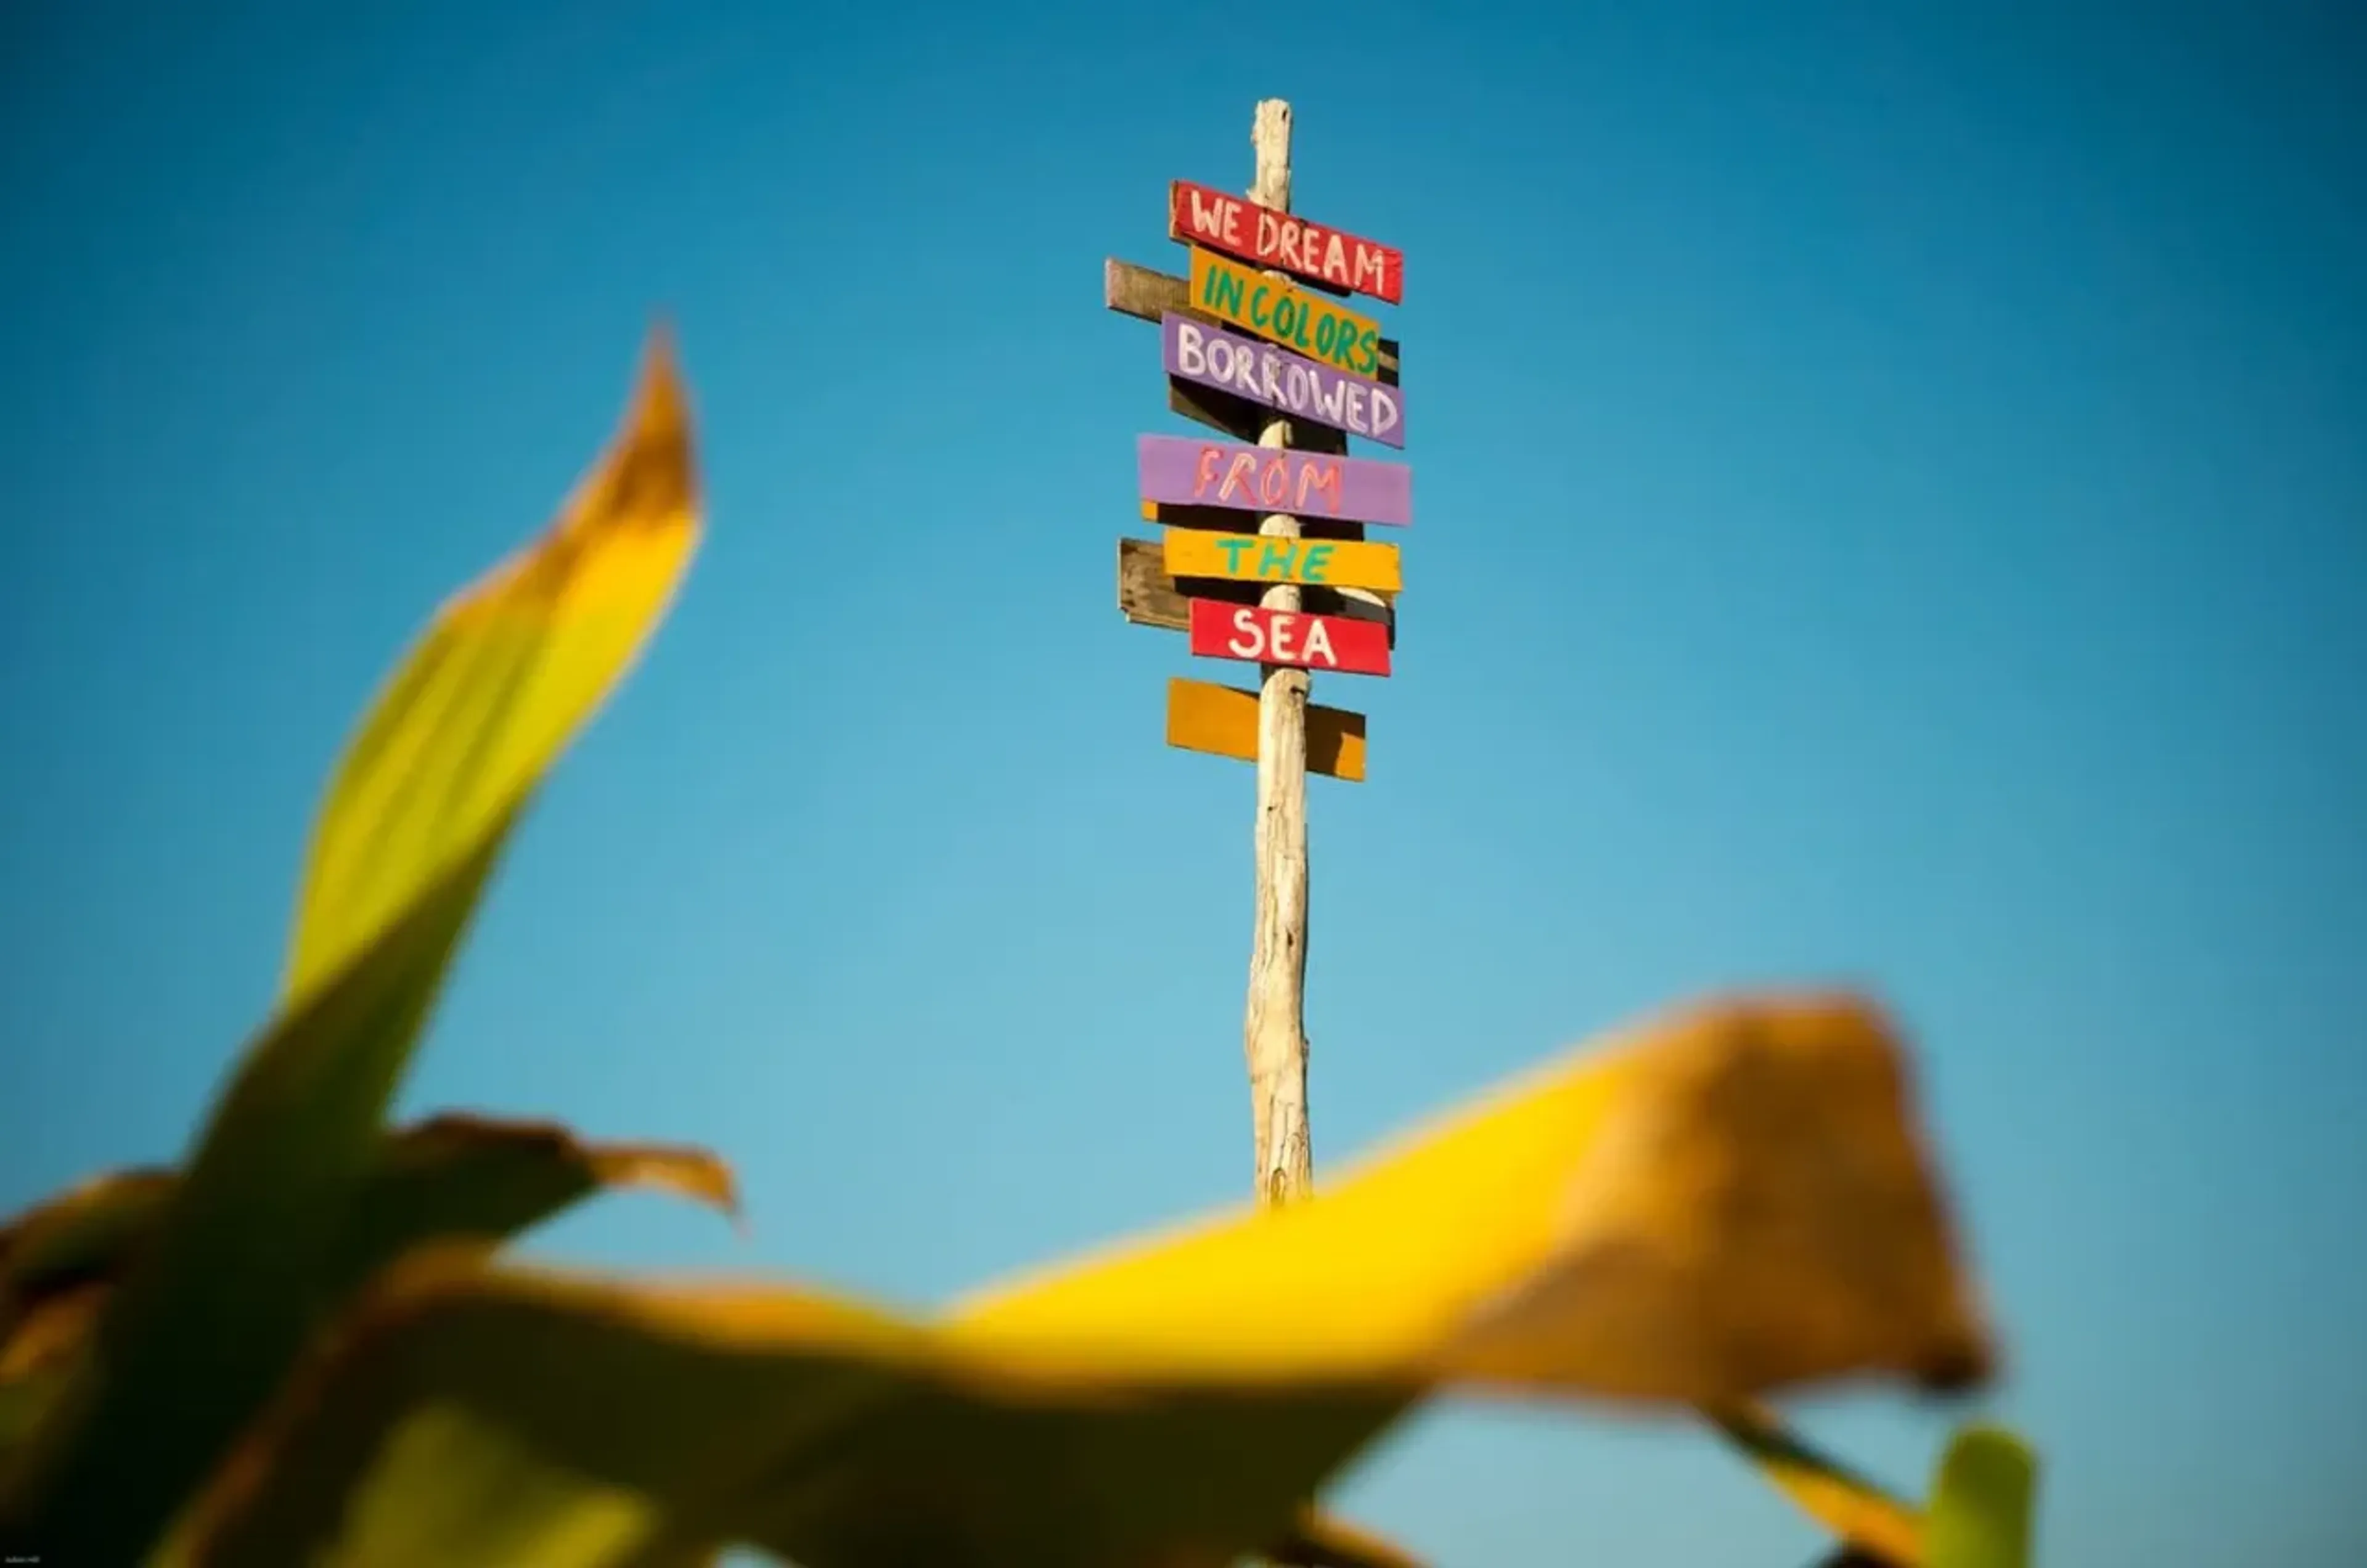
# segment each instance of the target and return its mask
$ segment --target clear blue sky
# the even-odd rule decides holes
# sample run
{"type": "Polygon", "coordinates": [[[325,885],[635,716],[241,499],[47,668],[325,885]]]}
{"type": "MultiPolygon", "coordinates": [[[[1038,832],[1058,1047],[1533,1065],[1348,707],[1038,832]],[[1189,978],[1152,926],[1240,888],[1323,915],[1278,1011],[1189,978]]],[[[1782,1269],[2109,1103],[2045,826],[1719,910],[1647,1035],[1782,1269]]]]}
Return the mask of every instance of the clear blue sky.
{"type": "MultiPolygon", "coordinates": [[[[1166,429],[1155,329],[1101,309],[1103,257],[1181,266],[1162,231],[1165,181],[1245,184],[1253,101],[1294,100],[1299,210],[1405,250],[1408,422],[1419,497],[1396,678],[1317,683],[1371,716],[1371,783],[1314,782],[1311,1026],[1319,1165],[1597,1028],[1716,986],[1780,979],[1871,984],[1907,1018],[2014,1362],[1990,1404],[2046,1449],[2045,1556],[2056,1565],[2331,1564],[2367,1546],[2367,27],[2344,5],[2102,8],[1819,5],[1216,10],[757,4],[283,6],[23,0],[0,21],[7,562],[0,625],[1,1207],[110,1163],[172,1157],[272,987],[310,807],[357,706],[441,595],[539,527],[613,425],[651,313],[674,315],[700,412],[712,534],[674,619],[523,833],[405,1096],[716,1145],[744,1175],[754,1237],[651,1199],[617,1199],[537,1238],[536,1251],[602,1262],[782,1269],[923,1304],[1012,1267],[1232,1197],[1248,1179],[1240,1021],[1249,919],[1251,770],[1161,746],[1163,682],[1191,669],[1178,636],[1125,626],[1113,607],[1113,539],[1133,521],[1133,436],[1166,429]]],[[[1571,1412],[1458,1408],[1425,1417],[1353,1478],[1349,1506],[1455,1565],[1802,1562],[1815,1535],[1698,1432],[1571,1412]]],[[[1916,1485],[1951,1416],[1872,1393],[1807,1406],[1811,1430],[1916,1485]]]]}

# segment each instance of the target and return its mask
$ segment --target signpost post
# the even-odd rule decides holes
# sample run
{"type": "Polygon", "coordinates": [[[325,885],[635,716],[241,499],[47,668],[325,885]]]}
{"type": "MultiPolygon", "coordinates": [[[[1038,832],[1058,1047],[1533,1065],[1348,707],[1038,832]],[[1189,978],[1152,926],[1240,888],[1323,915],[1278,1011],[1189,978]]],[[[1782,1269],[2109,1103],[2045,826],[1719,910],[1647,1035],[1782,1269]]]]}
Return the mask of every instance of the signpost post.
{"type": "Polygon", "coordinates": [[[1260,664],[1257,693],[1177,678],[1169,683],[1166,739],[1178,748],[1255,761],[1255,892],[1243,1043],[1251,1091],[1256,1191],[1272,1203],[1304,1196],[1312,1185],[1303,1000],[1308,933],[1308,772],[1358,782],[1365,776],[1365,721],[1360,714],[1309,704],[1311,671],[1384,677],[1390,673],[1401,571],[1397,547],[1365,541],[1365,526],[1411,524],[1410,470],[1400,463],[1345,457],[1349,435],[1400,449],[1405,442],[1399,348],[1372,318],[1336,301],[1353,293],[1400,303],[1403,257],[1396,249],[1291,215],[1291,108],[1285,100],[1259,102],[1253,121],[1254,175],[1245,199],[1182,180],[1170,185],[1168,237],[1189,247],[1187,276],[1174,277],[1113,260],[1104,268],[1105,304],[1160,326],[1171,411],[1233,439],[1144,435],[1138,444],[1138,486],[1145,517],[1163,525],[1161,540],[1119,539],[1118,604],[1129,621],[1186,632],[1191,654],[1260,664]]]}

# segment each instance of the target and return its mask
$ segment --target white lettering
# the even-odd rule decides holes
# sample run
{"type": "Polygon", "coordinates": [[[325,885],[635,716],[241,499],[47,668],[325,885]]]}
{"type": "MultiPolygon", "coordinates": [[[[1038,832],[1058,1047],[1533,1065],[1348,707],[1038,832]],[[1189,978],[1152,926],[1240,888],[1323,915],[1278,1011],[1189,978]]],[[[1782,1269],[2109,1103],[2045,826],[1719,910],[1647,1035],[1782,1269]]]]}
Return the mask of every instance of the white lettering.
{"type": "Polygon", "coordinates": [[[1280,382],[1281,359],[1275,353],[1268,352],[1262,355],[1261,361],[1264,399],[1270,405],[1279,406],[1283,397],[1280,382]]]}
{"type": "Polygon", "coordinates": [[[1190,224],[1193,231],[1201,236],[1221,238],[1227,226],[1225,207],[1221,197],[1216,202],[1209,201],[1207,193],[1195,188],[1188,192],[1190,224]]]}
{"type": "Polygon", "coordinates": [[[1289,646],[1297,617],[1286,612],[1276,612],[1272,618],[1272,649],[1274,660],[1280,662],[1296,662],[1298,657],[1289,646]]]}
{"type": "Polygon", "coordinates": [[[1261,256],[1272,255],[1277,247],[1278,215],[1271,209],[1258,208],[1258,231],[1255,251],[1261,256]]]}
{"type": "MultiPolygon", "coordinates": [[[[1309,665],[1319,660],[1329,667],[1337,668],[1338,660],[1330,641],[1325,623],[1319,618],[1310,618],[1302,657],[1309,665]]],[[[1277,627],[1277,651],[1279,652],[1280,635],[1277,627]]]]}
{"type": "Polygon", "coordinates": [[[1294,361],[1286,367],[1285,380],[1285,391],[1288,400],[1288,406],[1294,411],[1303,410],[1308,406],[1310,396],[1311,380],[1308,368],[1302,364],[1294,361]]]}
{"type": "Polygon", "coordinates": [[[1328,423],[1340,424],[1348,385],[1345,381],[1333,378],[1330,383],[1330,389],[1327,395],[1322,383],[1318,383],[1316,389],[1316,407],[1319,413],[1328,423]]]}
{"type": "Polygon", "coordinates": [[[1249,397],[1255,398],[1258,391],[1258,358],[1255,351],[1236,347],[1233,356],[1230,378],[1249,397]]]}
{"type": "Polygon", "coordinates": [[[1368,429],[1368,412],[1365,405],[1367,389],[1360,384],[1342,382],[1345,392],[1344,416],[1347,428],[1362,433],[1368,429]]]}
{"type": "Polygon", "coordinates": [[[1372,391],[1373,412],[1373,434],[1377,435],[1393,428],[1399,423],[1401,416],[1395,398],[1386,387],[1376,387],[1372,391]]]}
{"type": "Polygon", "coordinates": [[[1263,631],[1257,620],[1255,611],[1246,606],[1234,611],[1233,623],[1236,637],[1227,644],[1228,651],[1241,659],[1258,659],[1263,653],[1264,643],[1263,631]]]}
{"type": "Polygon", "coordinates": [[[1345,247],[1340,235],[1331,234],[1325,252],[1323,265],[1323,276],[1335,282],[1346,282],[1350,275],[1345,247]]]}
{"type": "Polygon", "coordinates": [[[1206,374],[1207,369],[1204,335],[1197,326],[1186,321],[1179,321],[1177,327],[1178,365],[1184,373],[1195,376],[1206,374]]]}

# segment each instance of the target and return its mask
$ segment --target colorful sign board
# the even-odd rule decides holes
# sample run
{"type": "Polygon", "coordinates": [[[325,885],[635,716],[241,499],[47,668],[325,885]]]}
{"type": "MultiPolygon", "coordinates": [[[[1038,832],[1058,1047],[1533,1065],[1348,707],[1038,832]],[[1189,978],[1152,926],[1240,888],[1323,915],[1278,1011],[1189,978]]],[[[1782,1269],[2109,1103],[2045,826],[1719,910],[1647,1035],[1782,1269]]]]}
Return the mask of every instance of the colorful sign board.
{"type": "Polygon", "coordinates": [[[1189,301],[1192,309],[1360,377],[1376,377],[1380,367],[1378,322],[1300,288],[1257,272],[1195,246],[1190,252],[1189,301]]]}
{"type": "MultiPolygon", "coordinates": [[[[1104,262],[1104,305],[1111,310],[1157,325],[1165,311],[1194,312],[1189,280],[1109,257],[1104,262]]],[[[1400,380],[1400,344],[1385,335],[1377,340],[1379,367],[1376,378],[1394,386],[1400,380]]]]}
{"type": "MultiPolygon", "coordinates": [[[[1265,588],[1258,582],[1195,578],[1180,581],[1166,570],[1160,541],[1120,536],[1116,562],[1116,604],[1124,617],[1131,624],[1178,632],[1188,631],[1191,599],[1209,598],[1238,604],[1258,604],[1265,588]]],[[[1374,621],[1384,628],[1393,649],[1396,643],[1396,614],[1392,596],[1364,590],[1304,585],[1300,587],[1301,608],[1310,613],[1374,621]]]]}
{"type": "MultiPolygon", "coordinates": [[[[1166,725],[1166,742],[1172,747],[1254,762],[1259,742],[1259,701],[1257,693],[1176,677],[1169,682],[1166,725]]],[[[1310,702],[1305,709],[1306,760],[1308,773],[1360,783],[1365,778],[1365,716],[1310,702]]]]}
{"type": "Polygon", "coordinates": [[[1405,446],[1402,390],[1365,378],[1353,376],[1271,344],[1248,339],[1172,311],[1161,316],[1165,368],[1170,375],[1231,393],[1297,419],[1314,421],[1399,449],[1405,446]]]}
{"type": "Polygon", "coordinates": [[[1138,489],[1143,501],[1208,505],[1273,513],[1342,519],[1399,526],[1411,525],[1410,468],[1403,464],[1225,442],[1145,434],[1138,438],[1138,489]]]}
{"type": "Polygon", "coordinates": [[[1365,589],[1395,593],[1401,586],[1399,549],[1393,545],[1267,536],[1169,527],[1163,535],[1163,568],[1171,577],[1365,589]]]}
{"type": "Polygon", "coordinates": [[[1170,187],[1170,238],[1214,249],[1260,266],[1285,270],[1395,304],[1401,302],[1403,261],[1399,251],[1190,182],[1175,180],[1170,187]]]}
{"type": "Polygon", "coordinates": [[[1221,658],[1342,673],[1387,676],[1390,671],[1390,647],[1387,628],[1368,621],[1195,599],[1190,601],[1189,650],[1194,656],[1221,658]]]}

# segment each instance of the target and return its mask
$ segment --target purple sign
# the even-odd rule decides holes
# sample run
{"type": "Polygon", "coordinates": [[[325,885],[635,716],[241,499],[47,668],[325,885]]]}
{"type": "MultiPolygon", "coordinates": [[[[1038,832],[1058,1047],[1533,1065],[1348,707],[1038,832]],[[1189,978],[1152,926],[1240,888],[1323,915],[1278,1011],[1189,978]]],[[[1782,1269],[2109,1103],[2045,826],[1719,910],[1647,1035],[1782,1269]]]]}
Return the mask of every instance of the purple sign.
{"type": "Polygon", "coordinates": [[[1406,526],[1410,525],[1410,468],[1403,464],[1195,438],[1144,435],[1138,437],[1138,481],[1142,500],[1167,503],[1210,505],[1258,512],[1406,526]]]}
{"type": "Polygon", "coordinates": [[[1370,379],[1348,374],[1271,344],[1238,335],[1169,310],[1161,318],[1165,369],[1171,375],[1238,395],[1296,418],[1314,421],[1401,450],[1404,446],[1402,391],[1370,379]]]}

